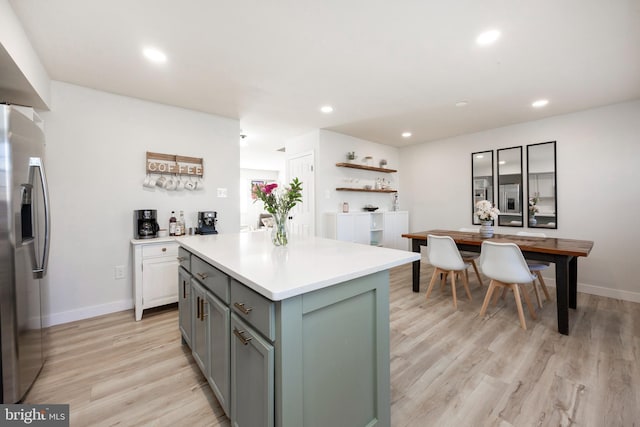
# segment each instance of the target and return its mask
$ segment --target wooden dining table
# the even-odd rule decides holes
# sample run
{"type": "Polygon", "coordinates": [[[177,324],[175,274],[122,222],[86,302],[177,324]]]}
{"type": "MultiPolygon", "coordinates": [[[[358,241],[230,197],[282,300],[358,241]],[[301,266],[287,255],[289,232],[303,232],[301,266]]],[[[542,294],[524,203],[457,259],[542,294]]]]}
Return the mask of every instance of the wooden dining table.
{"type": "MultiPolygon", "coordinates": [[[[402,234],[402,237],[411,239],[413,252],[419,253],[421,246],[427,246],[427,235],[448,236],[452,237],[459,249],[466,251],[480,252],[482,243],[486,240],[503,243],[508,242],[517,244],[527,259],[551,262],[555,264],[556,286],[556,296],[558,331],[565,335],[569,335],[569,308],[577,309],[577,257],[587,257],[592,249],[595,242],[590,241],[550,237],[535,237],[504,234],[495,234],[490,238],[482,238],[479,233],[448,230],[429,230],[402,234]]],[[[413,292],[420,292],[420,261],[413,261],[413,292]]]]}

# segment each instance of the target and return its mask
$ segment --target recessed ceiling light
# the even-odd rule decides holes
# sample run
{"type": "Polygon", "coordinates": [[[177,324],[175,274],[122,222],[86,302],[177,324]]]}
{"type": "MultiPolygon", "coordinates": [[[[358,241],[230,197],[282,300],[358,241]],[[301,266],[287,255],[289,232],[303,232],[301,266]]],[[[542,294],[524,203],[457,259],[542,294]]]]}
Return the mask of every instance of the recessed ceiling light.
{"type": "Polygon", "coordinates": [[[403,132],[401,136],[404,138],[410,138],[412,135],[412,133],[410,132],[403,132]]]}
{"type": "Polygon", "coordinates": [[[550,102],[546,99],[540,99],[535,101],[530,105],[535,108],[540,108],[545,106],[550,102]]]}
{"type": "Polygon", "coordinates": [[[325,105],[320,108],[320,110],[322,113],[327,114],[331,113],[334,111],[333,107],[329,105],[325,105]]]}
{"type": "Polygon", "coordinates": [[[144,56],[150,61],[156,63],[161,64],[159,63],[164,63],[167,61],[167,57],[165,53],[155,48],[151,47],[146,47],[143,51],[144,56]]]}
{"type": "Polygon", "coordinates": [[[491,30],[481,33],[476,39],[476,43],[479,45],[484,46],[492,44],[499,38],[501,34],[500,31],[496,30],[491,30]]]}
{"type": "Polygon", "coordinates": [[[469,101],[463,100],[462,101],[456,102],[455,106],[458,107],[466,107],[469,103],[469,101]]]}

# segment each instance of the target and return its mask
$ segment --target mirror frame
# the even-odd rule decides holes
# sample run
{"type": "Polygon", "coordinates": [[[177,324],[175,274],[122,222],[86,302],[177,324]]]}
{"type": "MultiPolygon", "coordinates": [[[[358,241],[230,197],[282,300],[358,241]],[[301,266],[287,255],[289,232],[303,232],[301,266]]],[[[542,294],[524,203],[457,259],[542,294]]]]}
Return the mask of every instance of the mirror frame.
{"type": "MultiPolygon", "coordinates": [[[[527,208],[527,223],[529,228],[556,229],[558,228],[557,193],[557,162],[556,141],[549,141],[540,143],[532,144],[527,145],[527,208]],[[553,209],[555,221],[540,222],[539,220],[535,220],[535,213],[532,217],[529,207],[529,201],[535,196],[539,196],[540,192],[537,191],[538,194],[532,194],[531,181],[533,175],[553,173],[552,188],[553,196],[548,195],[543,198],[548,199],[553,198],[553,209]],[[553,171],[547,172],[531,172],[531,154],[530,156],[531,150],[547,144],[551,144],[553,148],[553,171]]],[[[543,204],[550,208],[552,204],[543,204]]]]}
{"type": "MultiPolygon", "coordinates": [[[[498,199],[496,204],[501,213],[496,224],[499,226],[514,227],[524,227],[524,215],[523,208],[524,210],[523,195],[523,147],[521,146],[516,146],[514,147],[503,148],[497,150],[497,178],[498,182],[497,189],[498,199]],[[519,223],[511,223],[515,219],[506,220],[506,217],[509,216],[506,208],[503,207],[504,203],[501,203],[500,186],[509,184],[505,182],[505,178],[501,179],[501,175],[500,171],[501,167],[500,162],[501,153],[511,150],[517,150],[519,153],[520,173],[520,183],[518,187],[518,194],[520,217],[519,223]],[[505,217],[505,223],[502,222],[505,217]]],[[[505,175],[518,175],[516,174],[502,174],[505,175]]],[[[515,215],[511,215],[511,217],[518,217],[515,215]]]]}
{"type": "Polygon", "coordinates": [[[490,200],[493,204],[495,199],[494,182],[494,150],[487,150],[485,151],[471,153],[471,186],[472,190],[471,194],[472,206],[472,225],[480,225],[480,222],[475,214],[475,205],[478,200],[490,200]],[[482,189],[476,188],[475,181],[475,169],[474,160],[478,154],[486,154],[490,152],[490,160],[491,164],[490,169],[491,173],[490,178],[490,186],[489,184],[490,193],[486,191],[487,188],[482,189]],[[476,190],[485,190],[483,199],[478,199],[476,196],[476,190]]]}

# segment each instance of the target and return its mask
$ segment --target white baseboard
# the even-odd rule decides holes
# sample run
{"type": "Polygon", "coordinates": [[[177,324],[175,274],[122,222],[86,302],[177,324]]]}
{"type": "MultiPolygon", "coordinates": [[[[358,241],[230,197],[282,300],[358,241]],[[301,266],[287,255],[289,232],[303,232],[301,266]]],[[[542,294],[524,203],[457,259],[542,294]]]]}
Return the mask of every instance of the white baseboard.
{"type": "Polygon", "coordinates": [[[47,327],[71,322],[84,319],[95,317],[106,314],[132,309],[134,306],[133,299],[128,299],[105,304],[98,305],[57,313],[53,313],[48,316],[43,318],[43,326],[47,327]]]}
{"type": "MultiPolygon", "coordinates": [[[[640,303],[640,292],[635,292],[615,289],[592,285],[582,283],[578,283],[577,288],[578,292],[587,294],[600,296],[632,302],[640,303]]],[[[555,287],[555,279],[544,277],[545,283],[551,287],[555,287]]]]}

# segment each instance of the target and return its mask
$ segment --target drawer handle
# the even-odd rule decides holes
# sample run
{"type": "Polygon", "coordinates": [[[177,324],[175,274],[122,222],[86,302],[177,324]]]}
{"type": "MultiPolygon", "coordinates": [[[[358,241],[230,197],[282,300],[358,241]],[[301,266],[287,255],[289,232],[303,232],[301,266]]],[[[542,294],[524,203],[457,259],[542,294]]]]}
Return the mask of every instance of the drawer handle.
{"type": "Polygon", "coordinates": [[[200,319],[200,298],[198,295],[197,300],[196,306],[197,310],[197,318],[200,319]]]}
{"type": "Polygon", "coordinates": [[[246,307],[244,303],[240,303],[236,302],[235,301],[234,306],[244,314],[247,315],[251,312],[253,308],[251,307],[246,307]]]}
{"type": "Polygon", "coordinates": [[[238,330],[238,329],[234,327],[234,335],[241,341],[243,345],[247,346],[252,339],[252,337],[246,337],[243,335],[245,331],[243,330],[238,330]]]}
{"type": "Polygon", "coordinates": [[[196,274],[201,280],[205,280],[208,276],[208,274],[206,273],[196,273],[196,274]]]}
{"type": "Polygon", "coordinates": [[[185,261],[187,259],[184,257],[178,256],[177,259],[179,262],[185,261]]]}
{"type": "Polygon", "coordinates": [[[167,248],[162,248],[162,252],[166,252],[167,248]]]}

